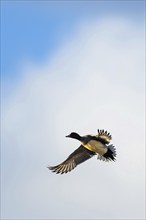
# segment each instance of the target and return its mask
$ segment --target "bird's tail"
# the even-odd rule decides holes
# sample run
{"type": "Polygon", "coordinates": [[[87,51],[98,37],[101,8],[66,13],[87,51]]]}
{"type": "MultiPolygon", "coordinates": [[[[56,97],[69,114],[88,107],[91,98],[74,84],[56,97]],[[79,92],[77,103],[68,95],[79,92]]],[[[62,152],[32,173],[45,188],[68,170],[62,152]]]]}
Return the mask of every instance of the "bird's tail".
{"type": "Polygon", "coordinates": [[[111,144],[112,145],[108,145],[107,148],[108,149],[106,153],[103,155],[98,155],[97,159],[105,161],[111,161],[111,160],[115,161],[116,159],[116,154],[117,156],[116,151],[116,150],[114,146],[111,144]]]}

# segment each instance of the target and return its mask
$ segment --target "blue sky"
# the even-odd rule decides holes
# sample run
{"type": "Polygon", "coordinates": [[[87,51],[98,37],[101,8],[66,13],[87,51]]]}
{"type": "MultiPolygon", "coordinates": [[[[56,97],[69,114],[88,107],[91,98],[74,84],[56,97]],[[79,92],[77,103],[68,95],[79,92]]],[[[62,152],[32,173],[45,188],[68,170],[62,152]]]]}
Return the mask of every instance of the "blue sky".
{"type": "Polygon", "coordinates": [[[12,79],[19,74],[17,67],[21,61],[26,59],[30,59],[34,62],[42,62],[49,55],[51,58],[51,54],[54,53],[61,44],[64,38],[65,39],[73,34],[77,24],[83,20],[109,15],[119,15],[123,16],[132,20],[136,23],[140,23],[144,21],[144,1],[82,1],[78,2],[74,1],[69,2],[67,1],[62,2],[54,1],[7,1],[1,1],[1,33],[2,71],[2,76],[5,80],[12,79]]]}
{"type": "Polygon", "coordinates": [[[2,86],[1,113],[1,195],[1,219],[111,219],[145,219],[145,127],[144,123],[145,115],[145,38],[144,1],[60,1],[1,1],[1,82],[2,86]],[[111,133],[113,138],[112,142],[117,150],[117,162],[105,163],[94,158],[79,166],[73,171],[65,175],[57,175],[49,171],[46,167],[60,163],[80,145],[77,141],[66,139],[65,136],[74,130],[82,135],[91,134],[96,134],[97,129],[104,129],[111,133]]]}

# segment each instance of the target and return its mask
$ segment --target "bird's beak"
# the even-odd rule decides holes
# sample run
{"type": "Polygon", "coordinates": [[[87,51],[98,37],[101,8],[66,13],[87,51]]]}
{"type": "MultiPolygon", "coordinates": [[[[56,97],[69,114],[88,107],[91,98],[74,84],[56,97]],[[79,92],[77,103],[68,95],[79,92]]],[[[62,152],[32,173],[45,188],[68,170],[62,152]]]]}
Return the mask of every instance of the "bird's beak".
{"type": "Polygon", "coordinates": [[[70,135],[66,135],[68,136],[64,136],[66,137],[70,137],[70,135]]]}

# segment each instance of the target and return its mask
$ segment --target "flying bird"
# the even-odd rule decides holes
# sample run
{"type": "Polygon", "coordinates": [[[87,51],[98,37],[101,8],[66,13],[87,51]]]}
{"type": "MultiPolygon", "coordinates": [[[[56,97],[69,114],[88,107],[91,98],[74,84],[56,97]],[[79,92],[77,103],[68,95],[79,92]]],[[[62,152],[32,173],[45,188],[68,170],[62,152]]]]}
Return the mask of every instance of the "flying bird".
{"type": "Polygon", "coordinates": [[[81,144],[73,153],[69,155],[67,159],[58,165],[54,166],[48,166],[49,169],[58,174],[58,173],[63,174],[69,172],[75,168],[78,165],[89,159],[94,156],[97,155],[97,159],[105,161],[115,161],[116,154],[116,150],[115,147],[109,142],[112,140],[112,136],[106,131],[97,129],[98,132],[97,135],[91,135],[81,136],[75,132],[73,132],[70,134],[65,137],[67,137],[76,139],[80,141],[82,143],[81,144]]]}

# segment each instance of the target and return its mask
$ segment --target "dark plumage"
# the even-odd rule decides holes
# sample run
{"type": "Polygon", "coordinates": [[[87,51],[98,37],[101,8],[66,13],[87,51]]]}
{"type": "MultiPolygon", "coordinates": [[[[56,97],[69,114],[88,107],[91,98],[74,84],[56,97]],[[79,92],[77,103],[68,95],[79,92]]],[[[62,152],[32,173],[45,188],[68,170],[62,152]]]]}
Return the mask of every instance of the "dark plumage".
{"type": "Polygon", "coordinates": [[[58,165],[54,166],[49,166],[48,168],[54,172],[63,174],[68,172],[75,168],[78,165],[89,159],[95,155],[98,155],[97,159],[99,159],[105,161],[115,161],[116,154],[116,150],[114,146],[111,144],[109,144],[112,138],[110,134],[103,130],[98,130],[98,134],[94,136],[92,135],[81,136],[78,134],[74,132],[73,132],[69,135],[65,136],[68,137],[73,138],[79,140],[81,143],[80,147],[73,152],[65,161],[58,165]]]}

